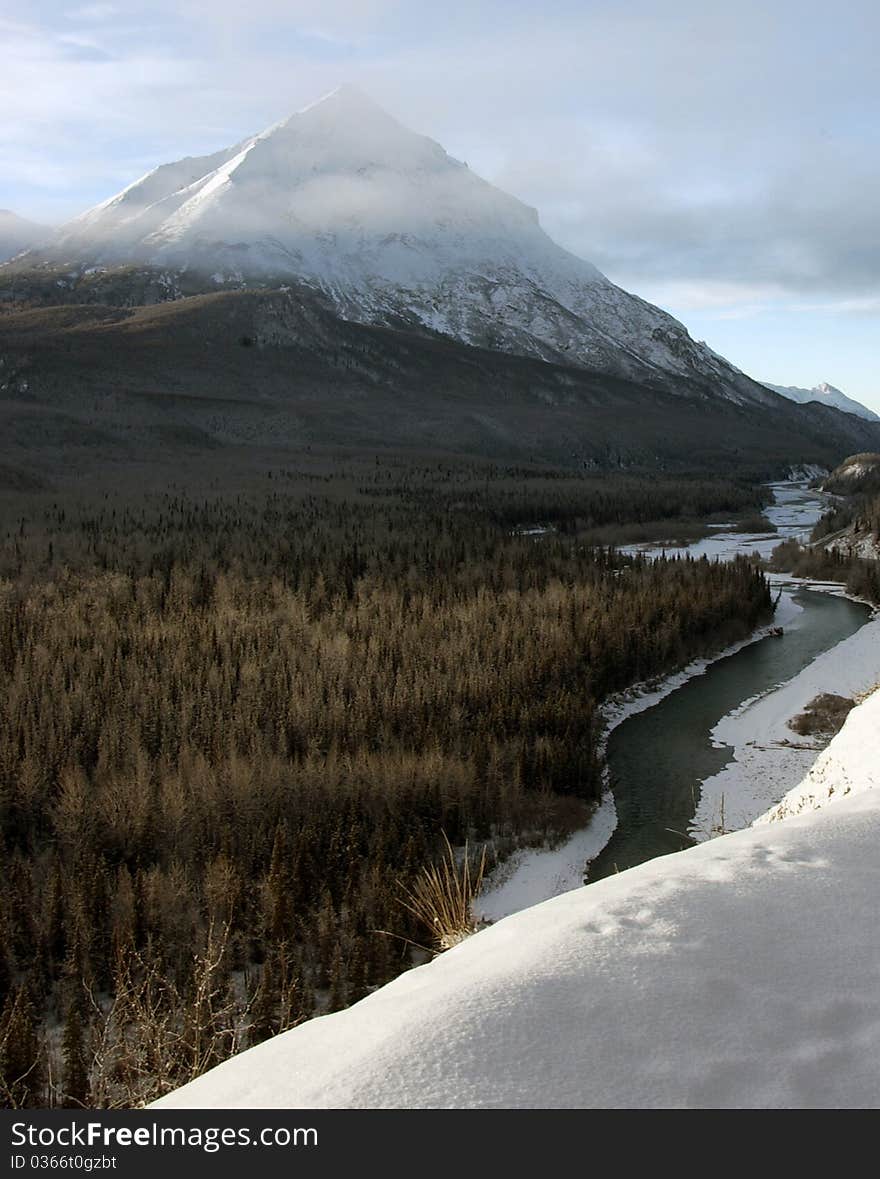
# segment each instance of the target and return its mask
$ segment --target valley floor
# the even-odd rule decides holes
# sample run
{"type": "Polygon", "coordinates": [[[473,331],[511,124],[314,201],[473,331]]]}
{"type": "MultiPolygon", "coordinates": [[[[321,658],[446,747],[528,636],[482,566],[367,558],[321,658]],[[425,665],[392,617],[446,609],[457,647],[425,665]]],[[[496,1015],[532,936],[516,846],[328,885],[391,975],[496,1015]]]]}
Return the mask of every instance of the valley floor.
{"type": "Polygon", "coordinates": [[[880,692],[874,692],[851,716],[823,756],[826,772],[820,791],[798,790],[795,803],[804,813],[725,836],[557,897],[499,922],[427,965],[409,972],[346,1011],[316,1019],[235,1058],[157,1103],[164,1108],[563,1107],[875,1107],[879,1105],[880,1001],[875,984],[880,962],[876,901],[880,878],[880,793],[871,789],[880,752],[880,692]],[[848,793],[819,810],[833,778],[845,776],[848,793]]]}

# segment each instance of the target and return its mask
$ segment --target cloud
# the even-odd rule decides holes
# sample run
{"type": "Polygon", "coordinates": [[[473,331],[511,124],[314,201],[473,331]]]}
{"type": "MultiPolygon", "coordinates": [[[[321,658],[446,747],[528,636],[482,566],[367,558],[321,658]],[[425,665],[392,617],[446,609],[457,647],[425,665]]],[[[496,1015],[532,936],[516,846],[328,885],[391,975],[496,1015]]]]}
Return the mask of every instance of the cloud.
{"type": "Polygon", "coordinates": [[[101,22],[111,19],[120,13],[120,9],[116,4],[108,3],[95,3],[81,6],[70,10],[65,14],[69,20],[79,22],[101,22]]]}
{"type": "Polygon", "coordinates": [[[875,210],[880,206],[880,112],[875,78],[880,9],[868,0],[830,7],[815,0],[741,0],[735,5],[649,0],[557,0],[541,7],[518,0],[429,4],[424,0],[252,0],[245,8],[228,0],[159,0],[68,7],[7,0],[0,78],[4,120],[0,135],[0,204],[15,205],[18,192],[38,205],[40,168],[61,207],[61,186],[68,181],[68,214],[121,186],[152,164],[234,143],[346,80],[358,83],[406,123],[433,136],[477,171],[540,210],[543,225],[563,244],[637,290],[702,290],[709,303],[723,287],[728,314],[754,315],[778,297],[808,305],[859,306],[877,296],[880,270],[875,210]]]}
{"type": "Polygon", "coordinates": [[[800,312],[839,315],[853,315],[874,317],[880,315],[880,295],[858,298],[842,299],[830,302],[793,304],[793,310],[800,312]]]}
{"type": "Polygon", "coordinates": [[[102,62],[114,60],[114,55],[89,38],[71,34],[59,36],[57,40],[57,47],[59,55],[75,61],[90,62],[102,62]]]}

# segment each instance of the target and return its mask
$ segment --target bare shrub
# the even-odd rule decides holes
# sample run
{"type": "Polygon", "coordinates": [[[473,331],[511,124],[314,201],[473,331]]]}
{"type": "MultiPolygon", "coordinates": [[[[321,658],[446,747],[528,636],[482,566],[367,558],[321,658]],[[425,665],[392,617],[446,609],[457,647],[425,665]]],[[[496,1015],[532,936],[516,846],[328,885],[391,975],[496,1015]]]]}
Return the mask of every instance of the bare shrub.
{"type": "Polygon", "coordinates": [[[835,734],[842,728],[848,714],[855,705],[852,699],[831,693],[822,693],[811,701],[804,712],[791,719],[788,724],[791,729],[800,735],[835,734]]]}
{"type": "Polygon", "coordinates": [[[773,533],[777,531],[776,525],[771,522],[763,513],[755,513],[747,516],[739,521],[735,526],[733,531],[746,534],[753,533],[766,534],[773,533]]]}

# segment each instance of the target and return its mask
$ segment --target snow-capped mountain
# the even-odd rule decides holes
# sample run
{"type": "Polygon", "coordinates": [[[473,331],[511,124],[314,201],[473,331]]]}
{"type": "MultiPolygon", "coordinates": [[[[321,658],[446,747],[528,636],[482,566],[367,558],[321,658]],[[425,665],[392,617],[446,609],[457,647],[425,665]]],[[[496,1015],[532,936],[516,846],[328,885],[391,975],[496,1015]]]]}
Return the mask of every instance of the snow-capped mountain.
{"type": "Polygon", "coordinates": [[[34,246],[46,238],[52,232],[43,226],[25,219],[6,209],[0,209],[0,262],[7,260],[34,246]]]}
{"type": "Polygon", "coordinates": [[[540,227],[536,211],[477,176],[434,141],[410,131],[357,90],[345,86],[266,131],[219,152],[162,166],[63,228],[56,245],[36,258],[89,268],[134,262],[160,268],[169,275],[202,273],[209,290],[259,281],[273,286],[292,280],[321,290],[345,319],[438,331],[466,343],[572,364],[673,388],[686,377],[688,390],[745,403],[774,403],[774,396],[699,343],[673,317],[613,284],[594,267],[555,244],[540,227]]]}
{"type": "Polygon", "coordinates": [[[844,412],[854,414],[868,421],[880,421],[880,415],[846,395],[839,389],[824,381],[811,389],[788,386],[781,386],[764,382],[768,388],[793,401],[803,404],[813,401],[832,406],[844,412]]]}

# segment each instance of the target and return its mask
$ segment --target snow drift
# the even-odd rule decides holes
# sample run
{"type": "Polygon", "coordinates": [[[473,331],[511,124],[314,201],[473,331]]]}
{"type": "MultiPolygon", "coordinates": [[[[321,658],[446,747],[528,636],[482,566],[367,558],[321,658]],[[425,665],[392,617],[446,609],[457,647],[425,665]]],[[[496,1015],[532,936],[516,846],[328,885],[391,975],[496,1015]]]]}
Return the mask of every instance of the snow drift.
{"type": "Polygon", "coordinates": [[[880,882],[880,792],[856,788],[880,753],[880,694],[876,693],[852,715],[823,757],[836,781],[848,780],[851,792],[833,806],[728,835],[555,898],[499,922],[426,966],[412,970],[346,1011],[311,1021],[230,1061],[158,1102],[162,1108],[337,1107],[860,1107],[880,1105],[880,997],[876,985],[880,962],[875,900],[880,882]]]}

